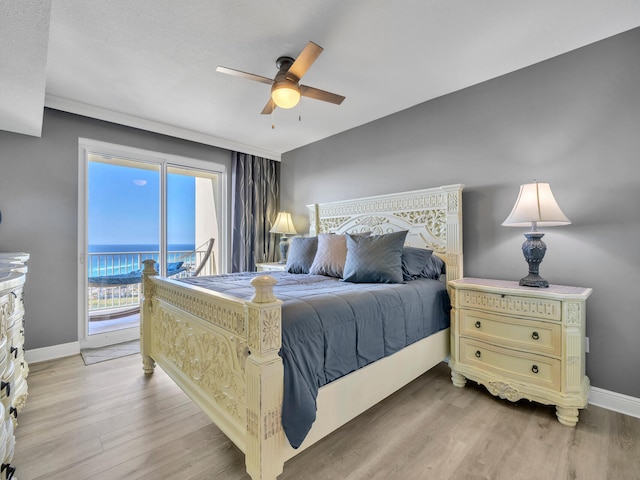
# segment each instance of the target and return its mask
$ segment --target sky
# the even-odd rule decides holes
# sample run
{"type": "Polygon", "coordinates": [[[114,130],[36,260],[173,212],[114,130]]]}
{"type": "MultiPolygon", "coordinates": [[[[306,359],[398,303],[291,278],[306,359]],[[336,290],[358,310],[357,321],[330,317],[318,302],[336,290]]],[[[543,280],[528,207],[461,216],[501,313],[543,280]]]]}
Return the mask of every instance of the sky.
{"type": "MultiPolygon", "coordinates": [[[[88,245],[113,244],[158,244],[160,228],[160,171],[114,165],[98,162],[89,162],[88,173],[88,245]]],[[[167,182],[167,220],[168,244],[195,244],[195,178],[183,175],[169,174],[167,182]]]]}

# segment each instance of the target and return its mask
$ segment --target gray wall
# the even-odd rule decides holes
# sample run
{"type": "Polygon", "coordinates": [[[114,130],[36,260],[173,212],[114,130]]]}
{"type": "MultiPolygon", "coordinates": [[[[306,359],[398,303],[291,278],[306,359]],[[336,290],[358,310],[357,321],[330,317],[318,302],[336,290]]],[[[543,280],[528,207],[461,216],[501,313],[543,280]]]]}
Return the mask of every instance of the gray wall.
{"type": "Polygon", "coordinates": [[[501,227],[514,204],[520,184],[535,180],[549,182],[561,208],[573,223],[569,226],[548,229],[545,238],[548,248],[540,273],[551,283],[592,287],[594,291],[587,304],[587,335],[591,338],[586,370],[594,386],[640,398],[640,376],[636,371],[640,363],[640,250],[636,244],[640,235],[640,57],[640,28],[487,82],[426,103],[283,155],[281,206],[294,212],[294,221],[300,232],[308,227],[305,204],[401,191],[463,182],[464,260],[465,276],[519,280],[528,270],[520,249],[525,229],[501,227]]]}
{"type": "Polygon", "coordinates": [[[230,167],[231,155],[229,151],[52,110],[45,110],[42,138],[38,138],[0,131],[0,207],[3,217],[0,226],[0,251],[25,251],[31,254],[25,294],[26,298],[26,349],[32,349],[78,341],[77,307],[78,303],[77,287],[78,171],[78,141],[79,137],[215,162],[230,167]]]}

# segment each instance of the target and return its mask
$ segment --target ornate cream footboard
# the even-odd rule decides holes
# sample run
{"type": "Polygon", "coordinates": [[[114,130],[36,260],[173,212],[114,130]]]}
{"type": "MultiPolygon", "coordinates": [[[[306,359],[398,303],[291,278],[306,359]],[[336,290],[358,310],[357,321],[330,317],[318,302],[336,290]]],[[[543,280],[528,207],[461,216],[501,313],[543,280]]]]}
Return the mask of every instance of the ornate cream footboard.
{"type": "MultiPolygon", "coordinates": [[[[283,392],[283,365],[278,353],[281,346],[281,303],[273,293],[274,278],[267,276],[256,277],[251,282],[255,289],[255,296],[248,301],[157,276],[153,261],[145,261],[141,318],[141,351],[145,373],[152,373],[156,362],[245,454],[247,470],[253,480],[274,480],[282,471],[284,462],[408,383],[447,357],[449,352],[449,329],[442,331],[319,389],[317,421],[301,447],[294,451],[287,442],[280,421],[283,392]]],[[[408,229],[407,244],[432,249],[447,261],[447,280],[462,278],[462,251],[461,184],[403,193],[311,206],[311,233],[369,231],[380,233],[408,229]]]]}

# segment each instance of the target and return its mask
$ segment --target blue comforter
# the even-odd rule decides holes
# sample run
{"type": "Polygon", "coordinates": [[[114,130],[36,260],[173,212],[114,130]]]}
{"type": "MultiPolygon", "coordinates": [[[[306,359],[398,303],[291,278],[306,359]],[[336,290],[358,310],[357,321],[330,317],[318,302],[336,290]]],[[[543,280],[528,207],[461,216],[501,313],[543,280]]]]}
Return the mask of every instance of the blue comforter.
{"type": "MultiPolygon", "coordinates": [[[[370,363],[396,352],[402,348],[449,326],[450,301],[444,284],[436,280],[420,279],[401,284],[359,284],[343,282],[335,278],[315,275],[298,275],[279,272],[268,272],[279,281],[274,288],[275,295],[282,301],[282,345],[280,353],[284,366],[284,394],[282,414],[282,424],[290,444],[295,448],[299,447],[315,420],[318,389],[328,383],[370,363]]],[[[254,294],[249,280],[260,273],[243,273],[227,275],[188,278],[183,281],[248,300],[254,294]]]]}

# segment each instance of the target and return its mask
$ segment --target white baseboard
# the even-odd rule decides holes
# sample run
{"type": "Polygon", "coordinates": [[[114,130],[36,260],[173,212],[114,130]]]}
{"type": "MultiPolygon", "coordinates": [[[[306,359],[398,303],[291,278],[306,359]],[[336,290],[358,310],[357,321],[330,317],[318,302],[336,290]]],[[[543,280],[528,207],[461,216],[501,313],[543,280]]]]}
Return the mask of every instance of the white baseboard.
{"type": "Polygon", "coordinates": [[[629,396],[595,387],[590,387],[589,404],[607,409],[638,418],[640,418],[640,398],[629,396]]]}
{"type": "Polygon", "coordinates": [[[25,358],[28,363],[34,363],[51,360],[68,356],[75,355],[80,353],[80,345],[78,341],[74,342],[46,347],[35,349],[25,350],[25,358]]]}
{"type": "MultiPolygon", "coordinates": [[[[589,397],[589,404],[607,409],[638,418],[640,418],[640,398],[630,396],[606,390],[596,387],[591,387],[589,397]]],[[[28,363],[34,363],[51,360],[68,356],[75,355],[80,353],[80,345],[78,341],[69,343],[36,349],[26,350],[25,357],[28,363]]]]}

